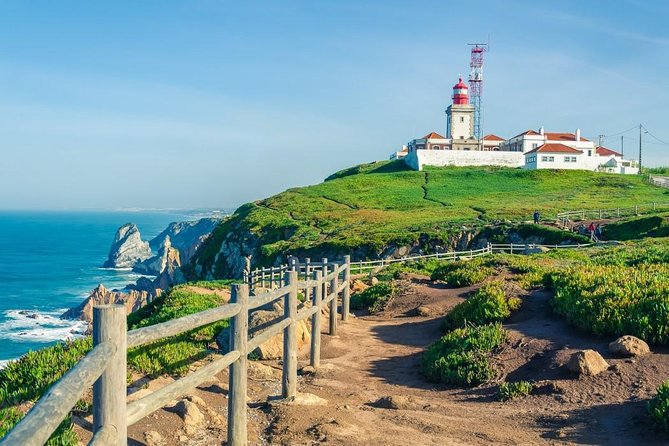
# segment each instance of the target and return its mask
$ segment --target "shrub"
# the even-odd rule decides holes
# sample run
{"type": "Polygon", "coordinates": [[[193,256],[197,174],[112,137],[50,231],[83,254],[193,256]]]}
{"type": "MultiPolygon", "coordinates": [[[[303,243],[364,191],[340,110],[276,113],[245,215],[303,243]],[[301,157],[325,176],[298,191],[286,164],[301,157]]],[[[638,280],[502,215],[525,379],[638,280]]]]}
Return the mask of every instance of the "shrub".
{"type": "Polygon", "coordinates": [[[396,291],[394,286],[390,283],[385,282],[381,282],[370,287],[363,291],[352,296],[351,297],[350,305],[352,309],[357,310],[368,308],[370,313],[374,314],[382,311],[386,304],[395,293],[396,291]]]}
{"type": "Polygon", "coordinates": [[[526,396],[530,394],[533,389],[533,384],[527,381],[520,381],[516,382],[504,382],[500,384],[499,389],[497,394],[497,398],[501,401],[506,401],[512,399],[526,396]]]}
{"type": "Polygon", "coordinates": [[[479,325],[494,322],[500,322],[509,317],[511,313],[520,307],[521,300],[515,297],[508,297],[504,291],[502,282],[491,282],[484,285],[476,292],[465,301],[455,306],[445,318],[443,324],[444,330],[451,330],[455,328],[464,326],[468,323],[479,325]]]}
{"type": "Polygon", "coordinates": [[[434,259],[429,259],[425,260],[421,260],[394,263],[382,269],[375,275],[379,280],[386,281],[399,278],[404,273],[412,273],[430,276],[436,268],[443,264],[442,261],[434,259]]]}
{"type": "Polygon", "coordinates": [[[669,344],[669,264],[641,264],[635,267],[611,265],[586,265],[553,274],[553,278],[555,293],[553,301],[554,310],[565,317],[573,325],[596,334],[617,336],[625,334],[634,335],[651,343],[662,344],[669,344]]]}
{"type": "Polygon", "coordinates": [[[444,263],[433,270],[431,277],[432,281],[439,280],[444,281],[450,285],[458,287],[474,285],[481,282],[494,273],[493,267],[488,266],[489,262],[482,259],[476,259],[468,261],[444,263]]]}
{"type": "Polygon", "coordinates": [[[648,404],[648,411],[651,416],[658,424],[664,430],[669,433],[669,379],[660,385],[657,390],[657,394],[648,404]]]}
{"type": "Polygon", "coordinates": [[[499,323],[480,326],[469,326],[453,330],[428,347],[422,358],[422,370],[427,379],[437,382],[458,385],[477,385],[487,381],[493,376],[493,370],[488,358],[488,354],[503,343],[506,339],[506,334],[499,323]]]}

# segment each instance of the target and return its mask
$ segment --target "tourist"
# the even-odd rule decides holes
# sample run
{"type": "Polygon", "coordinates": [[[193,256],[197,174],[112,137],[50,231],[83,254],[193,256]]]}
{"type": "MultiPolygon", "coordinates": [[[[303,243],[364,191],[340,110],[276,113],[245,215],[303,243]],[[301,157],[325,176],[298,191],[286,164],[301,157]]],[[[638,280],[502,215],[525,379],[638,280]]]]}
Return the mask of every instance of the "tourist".
{"type": "Polygon", "coordinates": [[[535,224],[539,224],[540,216],[540,214],[538,210],[535,210],[533,214],[534,225],[535,224]]]}
{"type": "Polygon", "coordinates": [[[588,233],[589,233],[591,238],[593,238],[595,234],[595,226],[593,222],[592,221],[588,227],[588,233]]]}

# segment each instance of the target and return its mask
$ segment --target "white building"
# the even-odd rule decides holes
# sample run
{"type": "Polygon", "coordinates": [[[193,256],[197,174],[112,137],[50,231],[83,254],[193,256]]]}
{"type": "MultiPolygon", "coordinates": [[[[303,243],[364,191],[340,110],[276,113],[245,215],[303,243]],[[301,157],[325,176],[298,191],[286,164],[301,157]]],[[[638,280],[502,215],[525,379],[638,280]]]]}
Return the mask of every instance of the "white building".
{"type": "Polygon", "coordinates": [[[525,169],[560,169],[597,171],[624,174],[638,174],[638,167],[633,161],[623,160],[622,155],[612,150],[601,147],[596,148],[585,145],[584,149],[574,148],[575,144],[568,144],[550,142],[541,145],[525,153],[525,169]]]}
{"type": "Polygon", "coordinates": [[[505,141],[500,144],[499,150],[504,151],[519,152],[526,153],[537,148],[542,145],[550,143],[557,144],[561,144],[583,151],[592,155],[595,149],[594,142],[582,137],[580,129],[577,129],[575,133],[567,133],[545,132],[542,126],[538,132],[533,130],[528,130],[505,141]]]}

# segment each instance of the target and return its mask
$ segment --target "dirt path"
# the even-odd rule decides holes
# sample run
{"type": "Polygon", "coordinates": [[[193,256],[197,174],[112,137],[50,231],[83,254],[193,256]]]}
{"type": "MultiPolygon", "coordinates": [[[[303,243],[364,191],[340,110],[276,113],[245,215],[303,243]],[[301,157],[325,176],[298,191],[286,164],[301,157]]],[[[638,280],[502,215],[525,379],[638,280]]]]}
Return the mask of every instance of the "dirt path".
{"type": "MultiPolygon", "coordinates": [[[[324,398],[323,405],[265,404],[269,397],[280,394],[280,366],[277,361],[255,366],[260,370],[250,371],[249,390],[249,440],[251,445],[352,445],[395,446],[418,445],[554,445],[577,444],[600,445],[669,445],[665,434],[658,432],[645,412],[645,405],[659,383],[669,377],[669,356],[666,349],[653,349],[653,354],[635,360],[614,358],[607,353],[607,340],[579,334],[550,312],[549,293],[538,291],[524,297],[522,306],[505,325],[510,335],[510,342],[493,357],[498,377],[495,382],[472,389],[451,388],[426,382],[420,372],[420,358],[426,347],[441,336],[440,327],[442,316],[477,287],[451,289],[414,278],[401,285],[404,293],[393,301],[381,315],[357,317],[340,326],[338,337],[323,336],[322,367],[315,372],[300,375],[297,390],[324,398]],[[613,367],[596,377],[574,378],[562,366],[574,350],[586,348],[597,349],[613,367]],[[498,381],[523,379],[534,381],[540,390],[526,398],[503,403],[495,399],[498,381]],[[433,313],[428,317],[416,317],[416,309],[420,305],[433,313]]],[[[225,444],[227,417],[227,371],[192,393],[190,397],[204,417],[202,423],[187,426],[179,412],[185,402],[177,401],[131,427],[129,444],[156,446],[225,444]]],[[[139,389],[137,396],[168,383],[172,379],[162,378],[145,389],[139,389]]],[[[86,420],[74,420],[81,426],[86,426],[86,420]]],[[[304,356],[300,365],[308,365],[304,356]]]]}

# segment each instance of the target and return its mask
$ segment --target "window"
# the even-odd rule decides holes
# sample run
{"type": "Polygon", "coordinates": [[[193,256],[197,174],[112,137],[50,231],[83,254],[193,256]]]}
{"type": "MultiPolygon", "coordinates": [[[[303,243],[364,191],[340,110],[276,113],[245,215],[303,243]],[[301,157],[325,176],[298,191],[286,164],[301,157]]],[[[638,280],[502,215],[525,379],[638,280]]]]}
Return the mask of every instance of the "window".
{"type": "Polygon", "coordinates": [[[434,150],[440,150],[440,146],[438,145],[433,145],[432,148],[434,150]]]}
{"type": "Polygon", "coordinates": [[[538,147],[538,143],[533,143],[532,145],[532,149],[536,149],[538,147]]]}
{"type": "Polygon", "coordinates": [[[571,157],[569,156],[565,156],[564,158],[564,162],[567,163],[571,162],[571,157]]]}
{"type": "Polygon", "coordinates": [[[464,135],[463,137],[461,134],[460,139],[464,139],[464,135]]]}
{"type": "Polygon", "coordinates": [[[542,156],[541,159],[542,162],[554,162],[554,156],[542,156]]]}
{"type": "Polygon", "coordinates": [[[548,157],[546,156],[542,156],[541,159],[542,162],[546,162],[548,161],[548,157]]]}
{"type": "Polygon", "coordinates": [[[554,156],[549,156],[548,158],[548,162],[554,162],[554,156]]]}
{"type": "Polygon", "coordinates": [[[577,160],[576,156],[572,156],[571,158],[571,162],[573,163],[577,162],[577,160]]]}
{"type": "Polygon", "coordinates": [[[460,122],[463,123],[464,123],[464,118],[462,115],[460,118],[460,122]]]}

